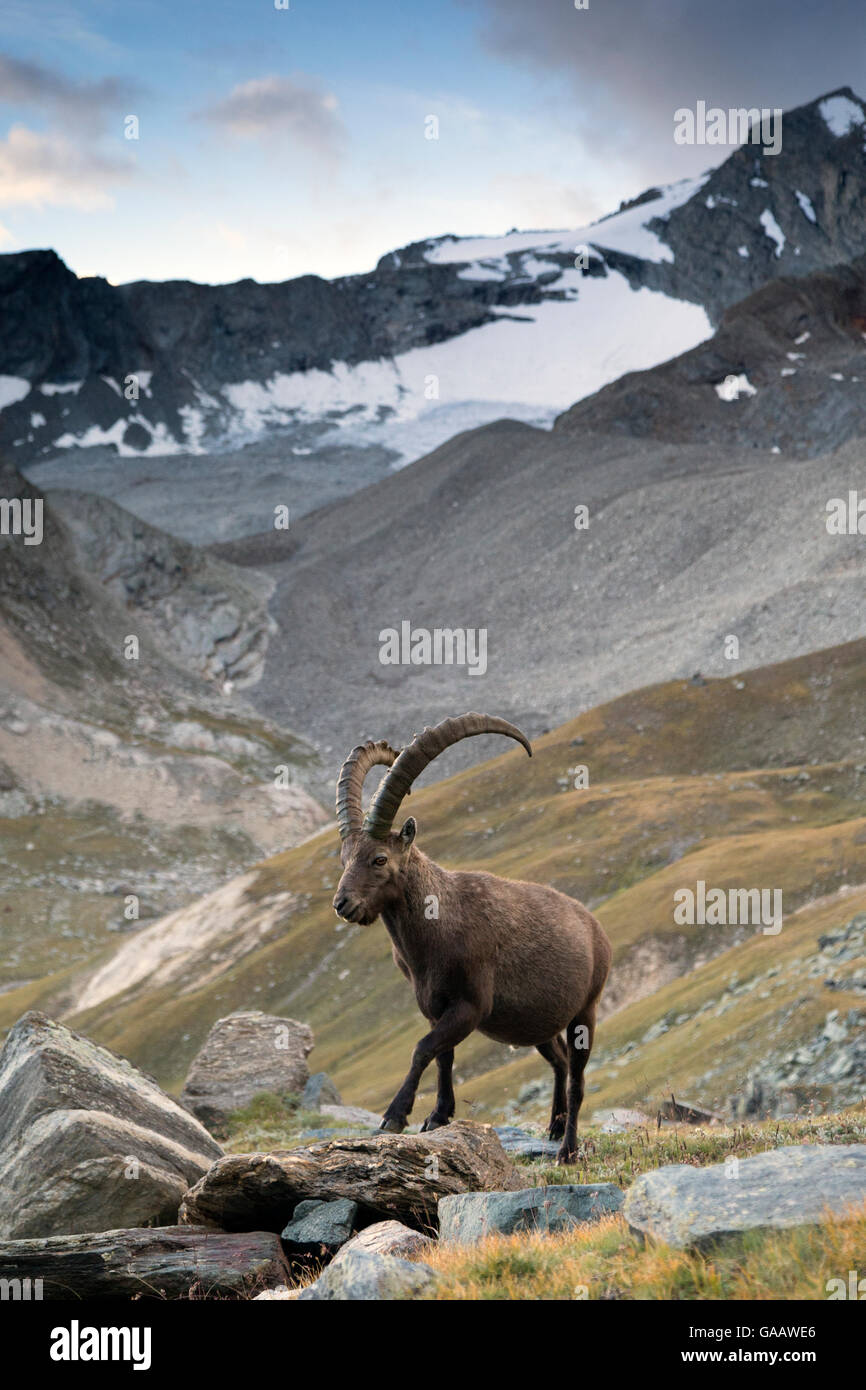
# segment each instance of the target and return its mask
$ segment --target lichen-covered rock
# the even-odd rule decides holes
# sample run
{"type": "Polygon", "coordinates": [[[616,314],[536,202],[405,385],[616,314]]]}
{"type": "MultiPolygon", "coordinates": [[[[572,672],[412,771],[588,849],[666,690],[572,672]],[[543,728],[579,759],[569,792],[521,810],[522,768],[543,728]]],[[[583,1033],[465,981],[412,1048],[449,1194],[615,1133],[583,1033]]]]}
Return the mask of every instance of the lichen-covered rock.
{"type": "Polygon", "coordinates": [[[303,1092],[309,1073],[306,1059],[315,1044],[310,1026],[291,1019],[268,1015],[258,1011],[239,1011],[217,1021],[212,1027],[202,1047],[191,1064],[180,1099],[215,1133],[224,1133],[229,1119],[263,1092],[282,1094],[303,1092]]]}
{"type": "Polygon", "coordinates": [[[468,1121],[459,1121],[430,1132],[401,1135],[382,1133],[373,1136],[339,1139],[297,1150],[264,1154],[230,1154],[219,1160],[186,1195],[178,1219],[195,1224],[212,1222],[224,1230],[282,1230],[299,1200],[315,1198],[327,1200],[344,1197],[357,1202],[365,1215],[396,1218],[416,1228],[430,1229],[435,1223],[438,1198],[460,1192],[519,1188],[521,1180],[491,1127],[468,1121]]]}
{"type": "Polygon", "coordinates": [[[414,1298],[434,1291],[439,1281],[439,1276],[425,1264],[412,1262],[393,1256],[357,1249],[347,1253],[343,1259],[332,1262],[315,1283],[302,1290],[297,1301],[392,1301],[414,1298]]]}
{"type": "Polygon", "coordinates": [[[502,1192],[470,1193],[446,1197],[439,1201],[439,1232],[441,1241],[463,1244],[473,1244],[488,1235],[538,1231],[561,1231],[583,1223],[595,1222],[604,1215],[618,1211],[623,1203],[623,1192],[613,1184],[568,1185],[564,1184],[502,1192]]]}
{"type": "Polygon", "coordinates": [[[332,1201],[306,1200],[299,1203],[282,1233],[282,1240],[291,1253],[301,1255],[316,1255],[336,1251],[351,1238],[358,1209],[357,1203],[345,1198],[340,1198],[332,1201]]]}
{"type": "Polygon", "coordinates": [[[623,1212],[632,1229],[679,1248],[708,1246],[721,1237],[755,1229],[779,1229],[816,1223],[829,1212],[838,1216],[866,1202],[866,1145],[806,1145],[792,1146],[705,1168],[674,1164],[640,1175],[628,1191],[623,1212]]]}
{"type": "Polygon", "coordinates": [[[118,1227],[172,1221],[184,1194],[223,1150],[197,1120],[162,1091],[152,1079],[121,1058],[40,1013],[29,1012],[12,1027],[0,1057],[0,1238],[11,1239],[101,1231],[118,1227]]]}

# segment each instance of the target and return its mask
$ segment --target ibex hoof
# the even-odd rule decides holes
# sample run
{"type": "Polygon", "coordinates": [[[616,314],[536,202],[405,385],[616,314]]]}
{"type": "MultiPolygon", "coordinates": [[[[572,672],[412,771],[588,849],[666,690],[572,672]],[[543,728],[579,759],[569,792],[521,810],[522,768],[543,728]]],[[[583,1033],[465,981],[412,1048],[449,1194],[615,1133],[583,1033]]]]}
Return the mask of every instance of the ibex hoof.
{"type": "Polygon", "coordinates": [[[557,1165],[568,1166],[577,1163],[579,1155],[577,1148],[568,1148],[564,1145],[560,1148],[555,1161],[557,1165]]]}
{"type": "Polygon", "coordinates": [[[449,1124],[449,1118],[440,1118],[434,1112],[426,1118],[421,1127],[421,1132],[428,1132],[449,1124]]]}
{"type": "Polygon", "coordinates": [[[405,1123],[395,1119],[384,1118],[380,1126],[380,1132],[397,1133],[401,1133],[405,1128],[405,1123]]]}

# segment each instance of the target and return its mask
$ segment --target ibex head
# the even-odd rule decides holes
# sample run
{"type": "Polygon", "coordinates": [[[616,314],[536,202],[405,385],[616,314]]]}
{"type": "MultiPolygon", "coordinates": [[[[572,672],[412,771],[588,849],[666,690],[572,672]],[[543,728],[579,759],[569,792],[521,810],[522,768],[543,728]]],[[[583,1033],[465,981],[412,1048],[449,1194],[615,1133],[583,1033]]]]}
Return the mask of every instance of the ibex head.
{"type": "Polygon", "coordinates": [[[342,842],[341,860],[344,870],[332,903],[339,916],[361,925],[371,925],[389,904],[402,896],[403,880],[417,829],[415,819],[410,817],[396,834],[391,828],[398,810],[413,781],[440,752],[466,737],[491,732],[502,733],[521,743],[531,757],[531,747],[525,735],[507,720],[476,713],[470,713],[427,728],[399,753],[384,741],[356,745],[343,765],[337,787],[337,816],[342,842]],[[363,784],[368,771],[377,764],[390,768],[365,816],[362,811],[363,784]]]}

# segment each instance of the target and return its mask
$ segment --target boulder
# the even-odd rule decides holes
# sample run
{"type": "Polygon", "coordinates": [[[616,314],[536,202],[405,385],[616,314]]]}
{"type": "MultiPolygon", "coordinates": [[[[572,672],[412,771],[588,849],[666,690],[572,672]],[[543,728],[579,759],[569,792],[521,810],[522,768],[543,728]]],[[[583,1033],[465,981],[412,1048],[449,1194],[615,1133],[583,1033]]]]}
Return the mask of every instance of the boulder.
{"type": "Polygon", "coordinates": [[[324,1104],[342,1106],[342,1099],[334,1083],[325,1072],[318,1072],[311,1076],[304,1086],[302,1097],[302,1107],[309,1110],[317,1110],[324,1104]]]}
{"type": "Polygon", "coordinates": [[[693,1125],[714,1124],[723,1123],[723,1117],[696,1103],[680,1101],[671,1096],[670,1100],[661,1101],[658,1112],[662,1119],[674,1123],[684,1123],[693,1125]]]}
{"type": "Polygon", "coordinates": [[[509,1155],[531,1159],[539,1159],[556,1158],[561,1143],[532,1134],[528,1131],[513,1125],[498,1125],[495,1129],[505,1150],[509,1155]]]}
{"type": "Polygon", "coordinates": [[[391,1220],[372,1224],[356,1234],[343,1246],[334,1259],[341,1260],[350,1252],[357,1249],[383,1255],[411,1258],[427,1249],[435,1247],[437,1242],[434,1238],[412,1229],[397,1221],[391,1220]]]}
{"type": "Polygon", "coordinates": [[[0,1280],[25,1280],[41,1280],[41,1298],[63,1300],[154,1298],[182,1299],[232,1295],[248,1298],[257,1286],[283,1284],[290,1272],[278,1238],[272,1233],[225,1234],[183,1226],[128,1229],[0,1243],[0,1280]]]}
{"type": "Polygon", "coordinates": [[[438,1203],[440,1241],[461,1244],[473,1244],[489,1235],[537,1231],[556,1232],[584,1223],[595,1222],[605,1215],[618,1211],[623,1203],[623,1193],[616,1185],[603,1183],[582,1185],[567,1184],[535,1187],[516,1191],[470,1193],[445,1197],[438,1203]]]}
{"type": "Polygon", "coordinates": [[[65,1235],[173,1221],[185,1190],[205,1173],[223,1150],[196,1119],[160,1090],[156,1082],[123,1059],[42,1014],[33,1012],[24,1015],[10,1030],[0,1060],[0,1239],[65,1235]]]}
{"type": "Polygon", "coordinates": [[[282,1233],[282,1240],[292,1254],[303,1255],[318,1255],[336,1251],[351,1238],[358,1209],[357,1203],[346,1198],[340,1198],[332,1201],[306,1200],[299,1203],[282,1233]]]}
{"type": "Polygon", "coordinates": [[[281,1230],[299,1201],[306,1199],[332,1200],[341,1196],[357,1202],[364,1216],[398,1219],[415,1228],[429,1228],[435,1223],[438,1198],[460,1192],[519,1188],[520,1179],[491,1127],[468,1121],[459,1121],[430,1132],[411,1134],[380,1133],[369,1137],[350,1137],[294,1150],[265,1154],[230,1154],[218,1160],[184,1198],[178,1220],[198,1225],[212,1223],[226,1230],[281,1230]]]}
{"type": "Polygon", "coordinates": [[[392,1256],[356,1249],[347,1253],[343,1259],[332,1262],[315,1283],[303,1289],[297,1300],[314,1301],[393,1301],[413,1298],[435,1291],[440,1279],[428,1266],[392,1256]]]}
{"type": "Polygon", "coordinates": [[[244,1108],[263,1091],[276,1094],[302,1093],[309,1077],[306,1059],[314,1044],[313,1033],[307,1025],[294,1020],[265,1014],[260,1011],[240,1011],[216,1021],[191,1065],[180,1099],[213,1133],[224,1134],[231,1116],[244,1108]]]}
{"type": "Polygon", "coordinates": [[[817,1223],[829,1212],[841,1217],[850,1209],[866,1202],[866,1145],[797,1145],[710,1167],[698,1168],[687,1165],[671,1165],[640,1175],[628,1191],[623,1214],[633,1230],[680,1248],[708,1246],[720,1238],[754,1229],[780,1229],[817,1223]]]}

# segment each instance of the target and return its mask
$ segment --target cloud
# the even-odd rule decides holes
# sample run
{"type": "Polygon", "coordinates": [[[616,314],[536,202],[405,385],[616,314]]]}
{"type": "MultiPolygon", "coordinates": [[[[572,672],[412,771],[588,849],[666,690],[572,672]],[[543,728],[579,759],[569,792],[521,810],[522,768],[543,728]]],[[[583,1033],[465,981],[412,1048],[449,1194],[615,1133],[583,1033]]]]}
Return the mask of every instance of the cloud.
{"type": "Polygon", "coordinates": [[[62,135],[36,133],[22,126],[13,126],[5,140],[0,142],[0,206],[23,205],[41,207],[47,204],[69,206],[87,210],[113,206],[113,199],[110,190],[119,182],[129,179],[134,171],[134,163],[102,154],[98,150],[72,142],[62,135]]]}
{"type": "Polygon", "coordinates": [[[288,136],[296,145],[315,155],[334,158],[340,155],[346,134],[345,126],[339,116],[336,97],[319,89],[305,79],[274,76],[250,80],[235,87],[227,97],[199,113],[201,118],[240,138],[274,140],[288,136]]]}
{"type": "Polygon", "coordinates": [[[91,131],[102,127],[110,115],[114,114],[119,119],[141,92],[139,85],[111,77],[88,83],[75,83],[57,71],[4,54],[0,54],[0,100],[3,104],[36,109],[75,127],[91,131]]]}
{"type": "Polygon", "coordinates": [[[490,52],[540,73],[557,75],[571,86],[581,130],[602,150],[640,146],[641,158],[653,158],[670,143],[673,111],[702,97],[711,105],[792,107],[843,84],[866,89],[862,0],[824,0],[821,5],[791,4],[789,0],[729,0],[724,4],[708,4],[706,0],[592,0],[587,10],[578,10],[567,0],[462,0],[481,17],[481,41],[490,52]]]}

